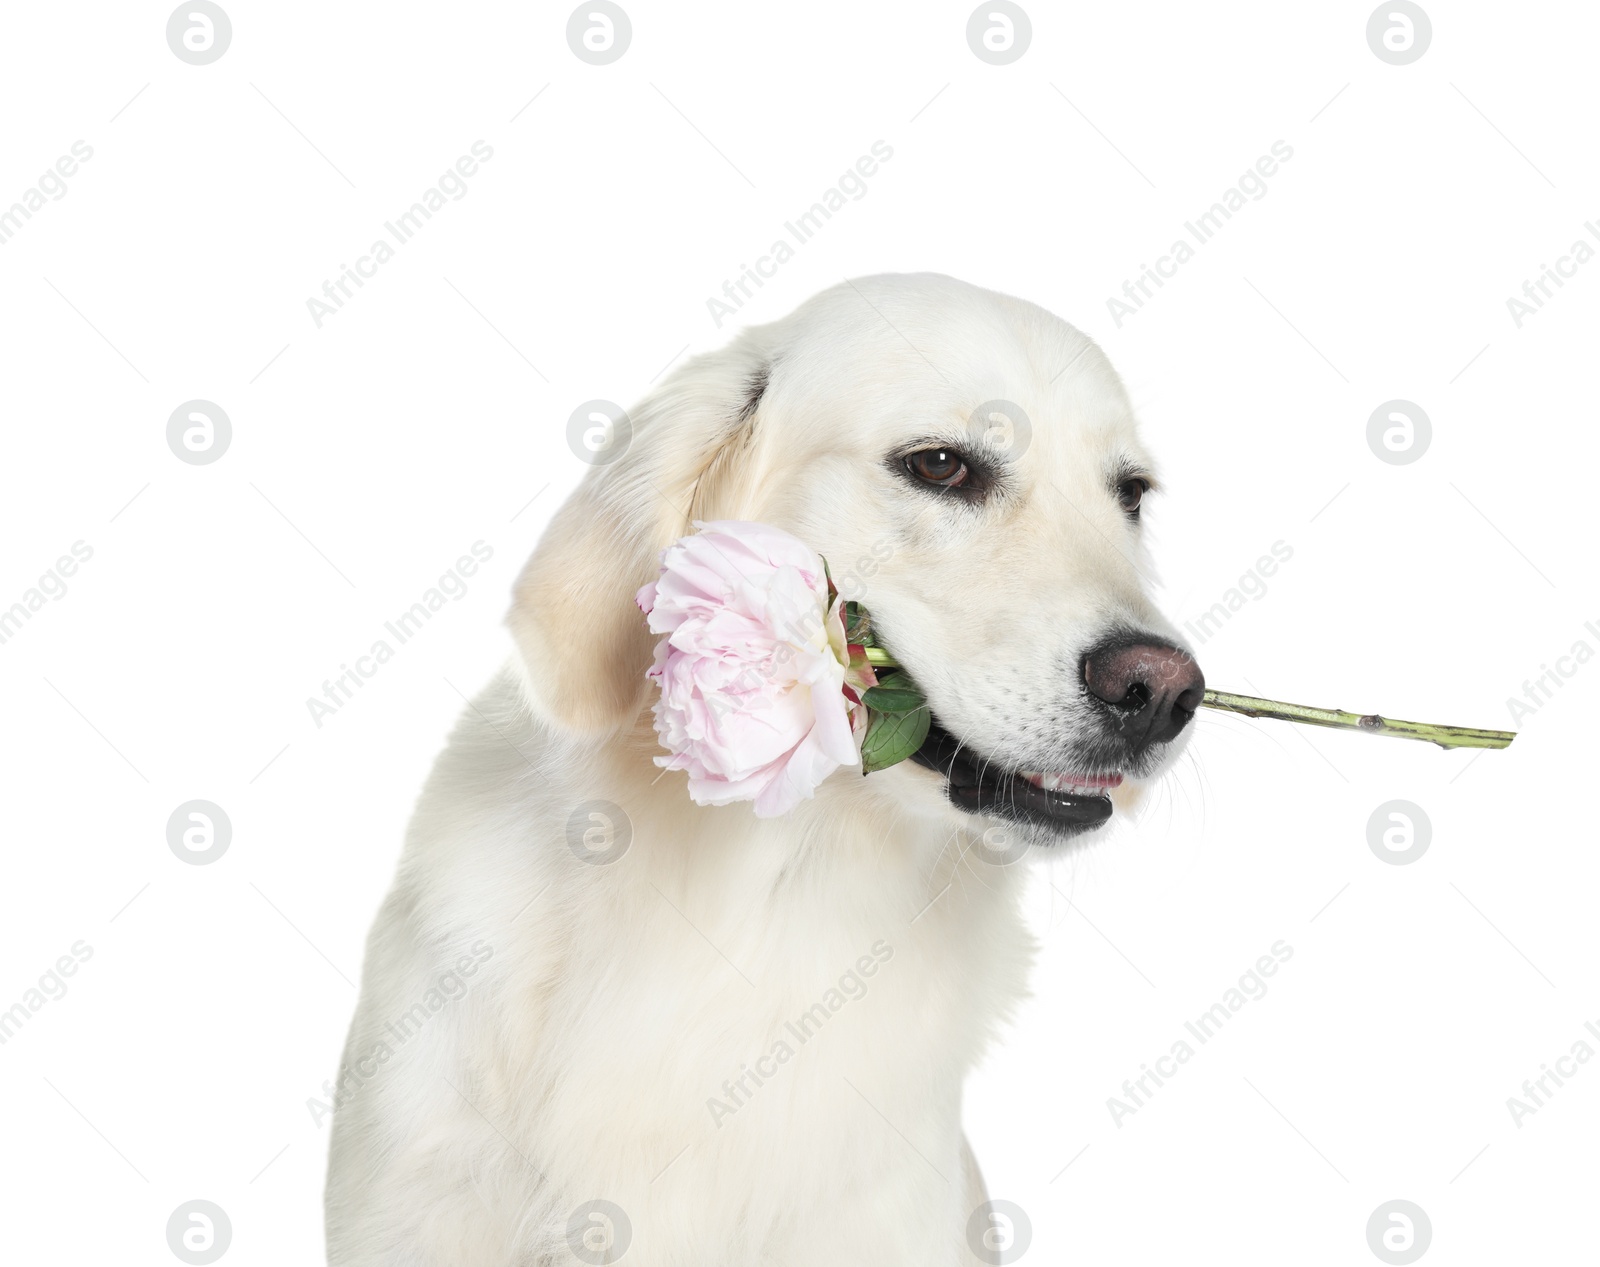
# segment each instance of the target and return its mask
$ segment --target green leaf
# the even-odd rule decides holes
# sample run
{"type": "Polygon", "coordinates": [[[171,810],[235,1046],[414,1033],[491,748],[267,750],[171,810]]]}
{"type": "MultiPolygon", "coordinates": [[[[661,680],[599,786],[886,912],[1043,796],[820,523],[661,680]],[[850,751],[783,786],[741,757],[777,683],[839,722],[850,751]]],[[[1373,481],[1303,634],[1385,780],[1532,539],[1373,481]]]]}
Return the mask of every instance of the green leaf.
{"type": "Polygon", "coordinates": [[[869,688],[862,696],[863,703],[873,711],[887,713],[899,713],[910,712],[926,706],[926,699],[920,689],[910,677],[901,671],[879,679],[879,685],[869,688]]]}
{"type": "Polygon", "coordinates": [[[862,746],[862,766],[865,774],[891,767],[908,758],[920,748],[928,733],[931,722],[931,711],[925,706],[909,712],[873,713],[862,746]]]}

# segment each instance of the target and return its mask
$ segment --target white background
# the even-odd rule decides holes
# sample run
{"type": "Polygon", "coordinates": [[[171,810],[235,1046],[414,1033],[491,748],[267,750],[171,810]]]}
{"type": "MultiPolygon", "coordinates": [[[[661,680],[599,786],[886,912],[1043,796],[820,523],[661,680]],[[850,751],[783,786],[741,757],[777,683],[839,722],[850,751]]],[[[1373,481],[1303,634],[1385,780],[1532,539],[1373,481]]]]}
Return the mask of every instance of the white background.
{"type": "MultiPolygon", "coordinates": [[[[1411,66],[1386,65],[1368,48],[1366,3],[1031,7],[1032,45],[1012,66],[985,65],[966,46],[966,4],[631,5],[632,47],[612,66],[585,65],[567,47],[565,5],[345,6],[227,1],[233,43],[218,62],[193,67],[168,50],[165,5],[11,6],[0,47],[0,207],[83,139],[94,155],[0,250],[0,392],[8,452],[0,471],[0,607],[19,599],[75,540],[94,556],[0,651],[8,819],[0,1009],[13,1004],[78,939],[94,956],[0,1051],[7,1255],[24,1262],[170,1263],[166,1217],[193,1197],[218,1202],[234,1225],[229,1264],[316,1262],[327,1134],[306,1109],[337,1062],[368,924],[391,878],[410,804],[455,715],[506,654],[508,583],[583,468],[563,439],[568,413],[591,397],[631,404],[673,363],[850,275],[932,269],[1038,301],[1099,338],[1128,381],[1168,487],[1146,513],[1170,614],[1192,621],[1280,540],[1294,557],[1199,653],[1211,685],[1426,720],[1509,727],[1507,701],[1600,622],[1591,551],[1599,262],[1589,264],[1518,330],[1504,302],[1600,218],[1593,7],[1430,4],[1432,46],[1411,66]],[[305,704],[477,540],[495,552],[468,589],[319,730],[305,704]],[[893,160],[721,331],[705,303],[879,139],[893,160]],[[343,310],[316,328],[305,303],[479,139],[494,158],[343,310]],[[1143,310],[1116,327],[1106,302],[1280,139],[1294,158],[1143,310]],[[227,410],[234,439],[215,465],[180,463],[164,439],[168,414],[195,397],[227,410]],[[234,838],[218,863],[188,866],[166,846],[167,816],[193,797],[224,807],[234,838]],[[1414,465],[1381,463],[1365,442],[1368,414],[1395,397],[1427,410],[1433,444],[1414,465]]],[[[1367,1217],[1395,1197],[1428,1212],[1435,1262],[1577,1261],[1591,1247],[1600,1061],[1517,1125],[1505,1101],[1599,1023],[1591,731],[1600,666],[1588,663],[1531,717],[1512,750],[1480,755],[1214,715],[1142,820],[1097,849],[1038,868],[1036,998],[969,1088],[967,1123],[992,1191],[1029,1212],[1036,1262],[1368,1263],[1367,1217]],[[1120,1126],[1106,1104],[1280,938],[1295,951],[1260,998],[1120,1126]],[[1416,863],[1390,866],[1367,847],[1368,816],[1396,797],[1424,808],[1433,843],[1416,863]]]]}

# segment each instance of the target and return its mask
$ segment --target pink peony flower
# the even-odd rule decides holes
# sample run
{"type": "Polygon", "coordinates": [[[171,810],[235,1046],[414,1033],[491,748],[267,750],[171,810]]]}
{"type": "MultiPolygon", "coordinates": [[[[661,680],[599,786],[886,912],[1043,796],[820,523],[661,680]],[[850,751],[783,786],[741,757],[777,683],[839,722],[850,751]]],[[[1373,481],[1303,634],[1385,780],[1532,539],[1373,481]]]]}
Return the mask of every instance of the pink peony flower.
{"type": "Polygon", "coordinates": [[[660,578],[640,589],[636,599],[654,633],[662,634],[649,675],[661,688],[654,710],[655,729],[671,756],[655,758],[660,767],[687,770],[691,799],[705,806],[752,799],[757,817],[779,816],[813,795],[818,784],[836,769],[856,763],[868,715],[859,695],[876,680],[863,658],[847,646],[842,601],[833,592],[821,557],[794,536],[759,522],[721,521],[695,524],[698,533],[681,538],[662,552],[660,578]]]}

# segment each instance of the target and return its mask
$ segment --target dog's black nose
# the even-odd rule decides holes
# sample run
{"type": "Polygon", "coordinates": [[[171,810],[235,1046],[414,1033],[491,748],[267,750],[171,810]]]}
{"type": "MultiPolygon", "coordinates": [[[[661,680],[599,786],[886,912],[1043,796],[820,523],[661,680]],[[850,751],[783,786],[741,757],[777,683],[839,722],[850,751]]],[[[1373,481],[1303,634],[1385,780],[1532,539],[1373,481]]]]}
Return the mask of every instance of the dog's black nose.
{"type": "Polygon", "coordinates": [[[1089,652],[1083,660],[1083,679],[1089,693],[1107,706],[1106,712],[1114,730],[1137,752],[1174,739],[1192,718],[1204,695],[1204,677],[1195,659],[1186,651],[1155,641],[1129,641],[1125,638],[1105,643],[1089,652]]]}

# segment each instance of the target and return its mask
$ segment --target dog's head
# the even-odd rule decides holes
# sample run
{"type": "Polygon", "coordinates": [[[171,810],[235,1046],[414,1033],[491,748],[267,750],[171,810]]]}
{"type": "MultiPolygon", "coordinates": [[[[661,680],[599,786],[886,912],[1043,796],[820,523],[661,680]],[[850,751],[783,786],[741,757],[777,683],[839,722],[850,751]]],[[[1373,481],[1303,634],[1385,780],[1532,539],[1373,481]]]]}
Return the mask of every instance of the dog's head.
{"type": "Polygon", "coordinates": [[[943,813],[1012,819],[1040,843],[1098,826],[1111,816],[1110,790],[1152,777],[1170,762],[1203,695],[1203,677],[1178,635],[1147,599],[1139,506],[1155,483],[1123,386],[1101,350],[1082,333],[1036,306],[933,274],[864,278],[823,292],[782,321],[746,331],[725,349],[690,361],[636,410],[627,452],[594,470],[559,512],[519,581],[512,618],[534,709],[554,725],[602,736],[634,722],[645,705],[652,641],[632,595],[657,573],[659,552],[698,520],[753,519],[785,528],[826,556],[839,590],[869,608],[878,636],[925,690],[936,720],[917,759],[868,780],[943,813]]]}

